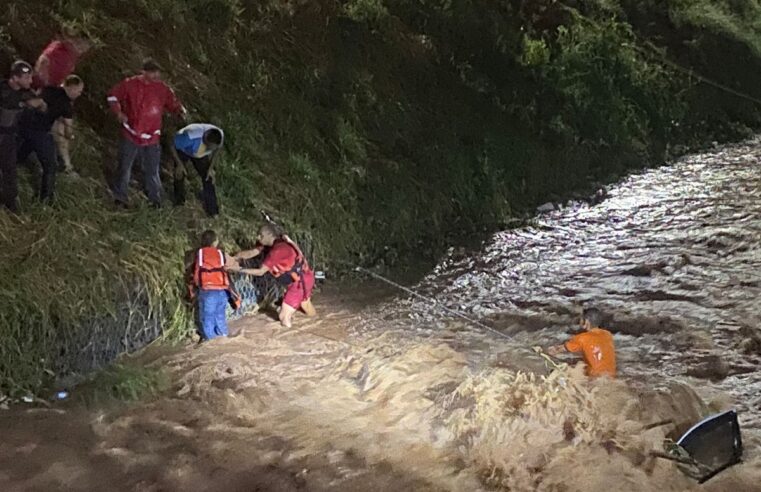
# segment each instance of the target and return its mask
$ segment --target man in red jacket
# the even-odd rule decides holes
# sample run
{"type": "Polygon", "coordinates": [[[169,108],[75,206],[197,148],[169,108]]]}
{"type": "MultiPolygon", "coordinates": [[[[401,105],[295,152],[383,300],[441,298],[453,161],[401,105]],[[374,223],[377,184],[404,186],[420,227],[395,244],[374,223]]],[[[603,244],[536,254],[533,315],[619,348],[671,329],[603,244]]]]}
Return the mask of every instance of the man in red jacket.
{"type": "Polygon", "coordinates": [[[124,80],[111,89],[108,95],[108,104],[122,126],[122,137],[119,148],[117,177],[114,187],[114,197],[118,205],[124,206],[128,205],[128,190],[133,162],[139,157],[142,162],[145,179],[146,193],[151,203],[156,207],[160,207],[161,203],[160,159],[161,149],[159,144],[163,114],[167,111],[184,117],[186,110],[170,88],[161,81],[161,68],[155,61],[148,59],[143,64],[141,74],[124,80]]]}

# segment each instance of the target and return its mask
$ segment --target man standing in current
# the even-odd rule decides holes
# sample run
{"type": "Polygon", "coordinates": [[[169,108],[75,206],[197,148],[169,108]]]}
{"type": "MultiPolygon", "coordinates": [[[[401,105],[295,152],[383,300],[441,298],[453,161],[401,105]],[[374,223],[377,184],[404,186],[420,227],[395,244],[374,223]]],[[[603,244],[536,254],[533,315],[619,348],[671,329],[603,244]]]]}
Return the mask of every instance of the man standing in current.
{"type": "Polygon", "coordinates": [[[160,165],[161,149],[159,143],[164,111],[184,116],[186,112],[182,104],[171,89],[161,81],[161,67],[154,61],[149,59],[144,61],[141,74],[127,78],[112,88],[108,95],[108,102],[112,111],[122,126],[122,138],[119,146],[117,175],[114,187],[114,197],[117,205],[126,207],[128,203],[128,190],[133,162],[139,158],[142,162],[144,172],[146,193],[152,205],[157,208],[161,206],[161,196],[160,165]]]}

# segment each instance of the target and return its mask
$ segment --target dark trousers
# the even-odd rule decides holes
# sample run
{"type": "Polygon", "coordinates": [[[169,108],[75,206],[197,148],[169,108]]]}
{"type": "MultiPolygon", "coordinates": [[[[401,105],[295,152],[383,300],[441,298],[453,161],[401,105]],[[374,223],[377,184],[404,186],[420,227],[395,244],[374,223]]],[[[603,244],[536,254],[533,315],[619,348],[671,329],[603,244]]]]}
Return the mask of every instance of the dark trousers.
{"type": "Polygon", "coordinates": [[[211,155],[201,158],[194,158],[180,151],[177,152],[180,161],[175,163],[174,182],[174,187],[175,203],[179,205],[184,203],[186,198],[186,193],[185,184],[187,172],[187,163],[192,163],[202,181],[201,201],[204,209],[208,216],[212,217],[219,214],[219,208],[215,186],[210,171],[212,163],[211,155]]]}
{"type": "Polygon", "coordinates": [[[15,134],[4,134],[0,133],[0,192],[2,204],[12,212],[17,213],[18,209],[17,199],[18,193],[17,158],[17,146],[15,134]]]}
{"type": "Polygon", "coordinates": [[[39,193],[39,198],[43,201],[50,202],[53,198],[55,185],[57,166],[56,146],[53,135],[49,132],[30,130],[21,130],[18,151],[18,161],[22,162],[26,160],[31,153],[35,153],[42,166],[42,174],[39,193]]]}
{"type": "Polygon", "coordinates": [[[159,144],[144,146],[139,146],[125,138],[121,139],[118,154],[118,167],[116,181],[114,187],[114,198],[124,204],[128,203],[128,192],[132,167],[137,158],[142,162],[145,182],[145,192],[152,204],[158,207],[161,203],[161,191],[160,168],[161,148],[159,144]]]}

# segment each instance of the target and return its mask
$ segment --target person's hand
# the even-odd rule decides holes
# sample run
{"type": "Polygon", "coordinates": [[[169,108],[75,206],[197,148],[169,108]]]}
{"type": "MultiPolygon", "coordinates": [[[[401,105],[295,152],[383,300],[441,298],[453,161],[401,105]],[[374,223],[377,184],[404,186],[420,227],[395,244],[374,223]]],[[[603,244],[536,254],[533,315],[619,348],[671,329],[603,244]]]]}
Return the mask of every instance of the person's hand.
{"type": "Polygon", "coordinates": [[[237,264],[230,264],[225,266],[225,270],[229,272],[234,272],[238,273],[242,271],[242,268],[237,264]]]}
{"type": "Polygon", "coordinates": [[[43,112],[47,112],[47,105],[43,99],[39,97],[35,97],[28,100],[26,104],[30,107],[39,111],[43,112]]]}
{"type": "Polygon", "coordinates": [[[549,347],[546,351],[547,354],[551,356],[556,356],[563,352],[562,346],[551,346],[553,347],[549,347]]]}
{"type": "Polygon", "coordinates": [[[117,114],[117,120],[122,124],[126,124],[128,123],[128,119],[127,115],[121,112],[117,114]]]}

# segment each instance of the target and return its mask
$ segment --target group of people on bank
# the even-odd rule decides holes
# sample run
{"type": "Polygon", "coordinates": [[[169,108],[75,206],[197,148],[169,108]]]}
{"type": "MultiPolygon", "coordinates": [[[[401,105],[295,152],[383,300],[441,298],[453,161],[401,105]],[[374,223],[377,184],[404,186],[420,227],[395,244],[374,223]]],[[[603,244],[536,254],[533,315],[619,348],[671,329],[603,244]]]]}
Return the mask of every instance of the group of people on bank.
{"type": "MultiPolygon", "coordinates": [[[[37,197],[43,202],[50,203],[54,200],[57,171],[73,173],[75,169],[71,159],[70,144],[74,137],[74,103],[83,93],[85,86],[83,79],[74,73],[77,63],[91,48],[91,42],[76,33],[66,33],[45,48],[33,66],[22,59],[13,63],[7,78],[0,83],[0,201],[5,209],[15,214],[19,213],[17,165],[34,153],[43,168],[37,197]]],[[[161,80],[161,67],[153,59],[147,59],[143,63],[139,74],[123,79],[108,92],[107,103],[121,128],[112,193],[117,206],[125,207],[129,205],[128,193],[133,164],[137,161],[142,163],[147,198],[154,207],[161,207],[163,186],[160,178],[162,121],[164,113],[174,113],[186,122],[189,114],[172,89],[161,80]]],[[[219,127],[205,123],[193,123],[176,132],[171,147],[171,154],[174,170],[174,202],[179,205],[185,202],[185,184],[188,166],[192,166],[202,179],[201,200],[206,213],[211,217],[220,213],[212,170],[212,155],[223,146],[224,134],[219,127]]]]}
{"type": "MultiPolygon", "coordinates": [[[[69,143],[73,138],[73,104],[82,95],[85,85],[82,78],[73,73],[80,58],[91,49],[90,41],[80,36],[68,34],[48,44],[33,66],[24,61],[17,61],[11,66],[9,77],[0,83],[0,192],[2,205],[11,213],[19,213],[17,164],[34,153],[41,164],[42,174],[38,196],[45,203],[54,199],[56,171],[74,172],[69,143]]],[[[227,307],[237,296],[228,273],[239,272],[255,276],[271,275],[286,289],[279,315],[280,324],[290,328],[294,313],[299,310],[310,316],[316,315],[310,299],[316,278],[302,251],[279,227],[270,223],[263,226],[259,232],[257,247],[230,257],[220,250],[216,233],[210,230],[202,233],[201,244],[190,265],[192,290],[198,301],[201,337],[206,340],[228,335],[226,316],[227,307]],[[241,267],[241,263],[265,255],[259,266],[254,268],[241,267]]],[[[131,174],[134,163],[139,160],[143,167],[146,194],[152,206],[161,207],[163,189],[160,176],[162,120],[165,113],[175,114],[186,121],[188,112],[173,90],[161,80],[162,68],[149,58],[143,62],[140,73],[122,80],[108,92],[107,103],[121,129],[121,138],[118,148],[115,180],[112,189],[116,206],[127,207],[131,174]]],[[[176,205],[186,200],[185,183],[188,166],[193,166],[202,181],[201,201],[206,214],[216,216],[220,210],[212,173],[212,157],[224,144],[224,132],[219,127],[204,123],[188,124],[175,134],[171,151],[174,167],[174,196],[176,205]]],[[[585,311],[580,322],[585,330],[564,344],[547,349],[551,356],[565,351],[581,353],[590,376],[615,376],[616,362],[612,334],[601,327],[601,313],[593,308],[585,311]]]]}
{"type": "MultiPolygon", "coordinates": [[[[34,153],[42,168],[42,177],[37,196],[42,201],[49,204],[54,200],[57,171],[74,172],[69,143],[74,137],[74,103],[83,93],[85,86],[83,79],[74,73],[77,63],[91,48],[91,43],[83,36],[70,32],[48,44],[33,66],[22,59],[13,63],[8,78],[0,83],[0,201],[7,212],[19,214],[17,165],[34,153]]],[[[316,279],[300,248],[275,224],[266,224],[259,232],[257,247],[229,257],[219,249],[215,231],[204,232],[190,268],[192,290],[198,302],[201,336],[205,340],[227,335],[226,312],[228,304],[237,300],[228,272],[235,271],[255,276],[271,275],[286,290],[278,318],[283,326],[290,327],[294,313],[299,309],[312,317],[315,313],[310,297],[316,279]],[[263,256],[258,268],[243,268],[238,262],[263,256]]],[[[161,207],[163,191],[160,172],[162,124],[164,113],[174,114],[187,123],[188,111],[170,87],[161,80],[162,69],[155,60],[145,59],[138,74],[124,79],[109,90],[105,101],[121,129],[112,194],[117,207],[129,207],[129,188],[133,165],[138,161],[142,164],[146,197],[154,207],[161,207]]],[[[206,215],[214,217],[220,212],[212,170],[212,157],[224,144],[224,131],[209,123],[191,123],[173,135],[171,150],[173,169],[174,201],[178,206],[186,201],[186,180],[189,166],[195,170],[203,182],[200,196],[206,215]]]]}

